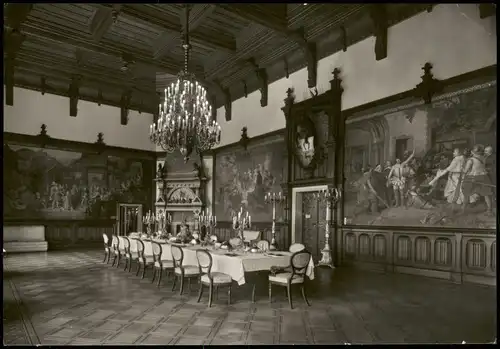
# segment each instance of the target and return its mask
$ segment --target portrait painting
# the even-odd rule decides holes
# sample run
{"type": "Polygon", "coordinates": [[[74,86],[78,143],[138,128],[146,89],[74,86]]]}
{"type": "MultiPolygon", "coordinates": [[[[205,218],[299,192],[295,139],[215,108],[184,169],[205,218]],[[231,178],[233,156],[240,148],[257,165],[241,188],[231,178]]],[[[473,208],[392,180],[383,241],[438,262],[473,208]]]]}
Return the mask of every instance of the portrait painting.
{"type": "Polygon", "coordinates": [[[345,224],[360,225],[496,229],[496,149],[497,139],[496,80],[452,90],[435,98],[431,104],[413,103],[397,106],[392,105],[384,110],[360,112],[346,119],[345,158],[344,170],[346,181],[344,199],[345,224]]]}
{"type": "Polygon", "coordinates": [[[313,164],[316,148],[317,139],[316,135],[314,122],[307,116],[303,116],[298,122],[296,126],[295,139],[295,154],[297,158],[299,163],[303,168],[307,168],[313,164]]]}
{"type": "MultiPolygon", "coordinates": [[[[109,218],[115,214],[117,202],[148,202],[151,193],[144,184],[143,172],[144,164],[140,161],[104,155],[88,154],[66,150],[50,149],[14,144],[4,144],[4,218],[9,219],[31,218],[40,219],[68,219],[109,218]]],[[[152,168],[149,173],[152,177],[152,168]]]]}
{"type": "Polygon", "coordinates": [[[271,137],[253,145],[249,145],[246,151],[240,146],[235,146],[228,150],[224,150],[216,154],[215,162],[214,195],[215,213],[219,221],[230,221],[232,213],[238,211],[242,208],[250,214],[253,222],[268,222],[272,220],[272,209],[264,200],[266,193],[282,191],[280,184],[282,183],[286,169],[286,145],[282,136],[271,137]]]}

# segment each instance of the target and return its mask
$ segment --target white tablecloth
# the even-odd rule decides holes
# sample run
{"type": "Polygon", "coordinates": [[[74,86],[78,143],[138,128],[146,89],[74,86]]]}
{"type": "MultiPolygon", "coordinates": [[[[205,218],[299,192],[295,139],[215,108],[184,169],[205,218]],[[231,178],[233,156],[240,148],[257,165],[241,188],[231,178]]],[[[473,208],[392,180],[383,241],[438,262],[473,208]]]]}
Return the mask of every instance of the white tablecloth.
{"type": "MultiPolygon", "coordinates": [[[[268,270],[273,266],[280,267],[285,267],[290,266],[290,260],[292,253],[283,251],[273,252],[281,256],[272,256],[265,253],[257,253],[234,251],[230,252],[237,256],[230,256],[226,255],[227,251],[219,249],[220,250],[209,250],[212,256],[213,263],[212,268],[212,272],[221,272],[230,275],[234,281],[241,285],[245,284],[245,273],[268,270]]],[[[196,256],[196,250],[203,248],[199,246],[187,246],[182,247],[184,254],[183,266],[190,265],[197,266],[198,262],[196,256]]],[[[168,260],[172,260],[171,249],[171,245],[165,241],[155,240],[162,245],[162,259],[168,260]]],[[[314,264],[312,256],[306,271],[306,275],[312,280],[314,279],[314,264]]],[[[144,241],[146,255],[152,255],[152,246],[150,241],[144,241]]]]}

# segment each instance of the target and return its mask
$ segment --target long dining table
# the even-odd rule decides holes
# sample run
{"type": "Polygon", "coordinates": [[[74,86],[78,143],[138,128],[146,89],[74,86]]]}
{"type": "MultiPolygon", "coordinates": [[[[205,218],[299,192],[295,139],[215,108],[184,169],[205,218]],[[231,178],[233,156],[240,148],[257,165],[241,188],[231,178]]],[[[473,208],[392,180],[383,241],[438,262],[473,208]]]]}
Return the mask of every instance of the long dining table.
{"type": "MultiPolygon", "coordinates": [[[[209,251],[212,256],[213,263],[212,268],[212,272],[220,272],[231,276],[231,278],[241,286],[247,282],[245,276],[246,274],[261,271],[269,271],[272,266],[283,268],[287,267],[291,265],[291,257],[293,253],[286,251],[260,252],[257,253],[235,250],[230,251],[222,249],[217,249],[212,246],[204,247],[197,245],[172,243],[165,240],[154,239],[150,240],[146,239],[141,239],[144,243],[145,250],[144,251],[145,255],[152,255],[152,247],[151,240],[159,243],[162,247],[162,259],[167,260],[172,260],[171,246],[174,245],[181,247],[184,253],[183,265],[198,266],[196,254],[197,249],[204,249],[209,251]]],[[[306,270],[306,275],[310,280],[314,280],[314,263],[312,257],[306,270]]],[[[252,300],[255,298],[255,285],[253,285],[252,300]]]]}

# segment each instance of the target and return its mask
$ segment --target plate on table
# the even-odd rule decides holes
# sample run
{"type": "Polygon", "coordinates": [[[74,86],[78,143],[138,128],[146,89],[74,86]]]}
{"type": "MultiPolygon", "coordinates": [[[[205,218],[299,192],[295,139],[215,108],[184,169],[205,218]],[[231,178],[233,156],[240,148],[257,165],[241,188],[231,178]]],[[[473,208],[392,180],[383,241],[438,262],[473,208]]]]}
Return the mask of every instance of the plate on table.
{"type": "Polygon", "coordinates": [[[226,256],[235,257],[239,255],[235,253],[225,253],[226,256]]]}
{"type": "Polygon", "coordinates": [[[274,252],[269,252],[265,255],[272,256],[276,256],[276,257],[280,256],[284,256],[283,254],[274,252]]]}

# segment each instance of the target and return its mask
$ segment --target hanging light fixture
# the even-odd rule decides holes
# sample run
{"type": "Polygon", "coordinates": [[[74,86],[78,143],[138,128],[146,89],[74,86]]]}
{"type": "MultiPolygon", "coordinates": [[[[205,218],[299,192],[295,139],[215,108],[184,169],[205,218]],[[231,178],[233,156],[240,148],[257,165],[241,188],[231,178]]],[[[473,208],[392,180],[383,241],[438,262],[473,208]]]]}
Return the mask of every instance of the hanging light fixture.
{"type": "Polygon", "coordinates": [[[212,117],[212,107],[208,101],[205,88],[197,81],[194,75],[188,71],[189,53],[191,47],[189,43],[189,5],[184,5],[185,17],[185,22],[183,29],[184,69],[178,75],[177,81],[164,90],[164,102],[159,104],[159,116],[157,121],[150,126],[150,140],[168,153],[172,153],[175,149],[179,149],[186,162],[193,150],[199,153],[210,149],[220,143],[221,132],[219,124],[212,117]]]}

